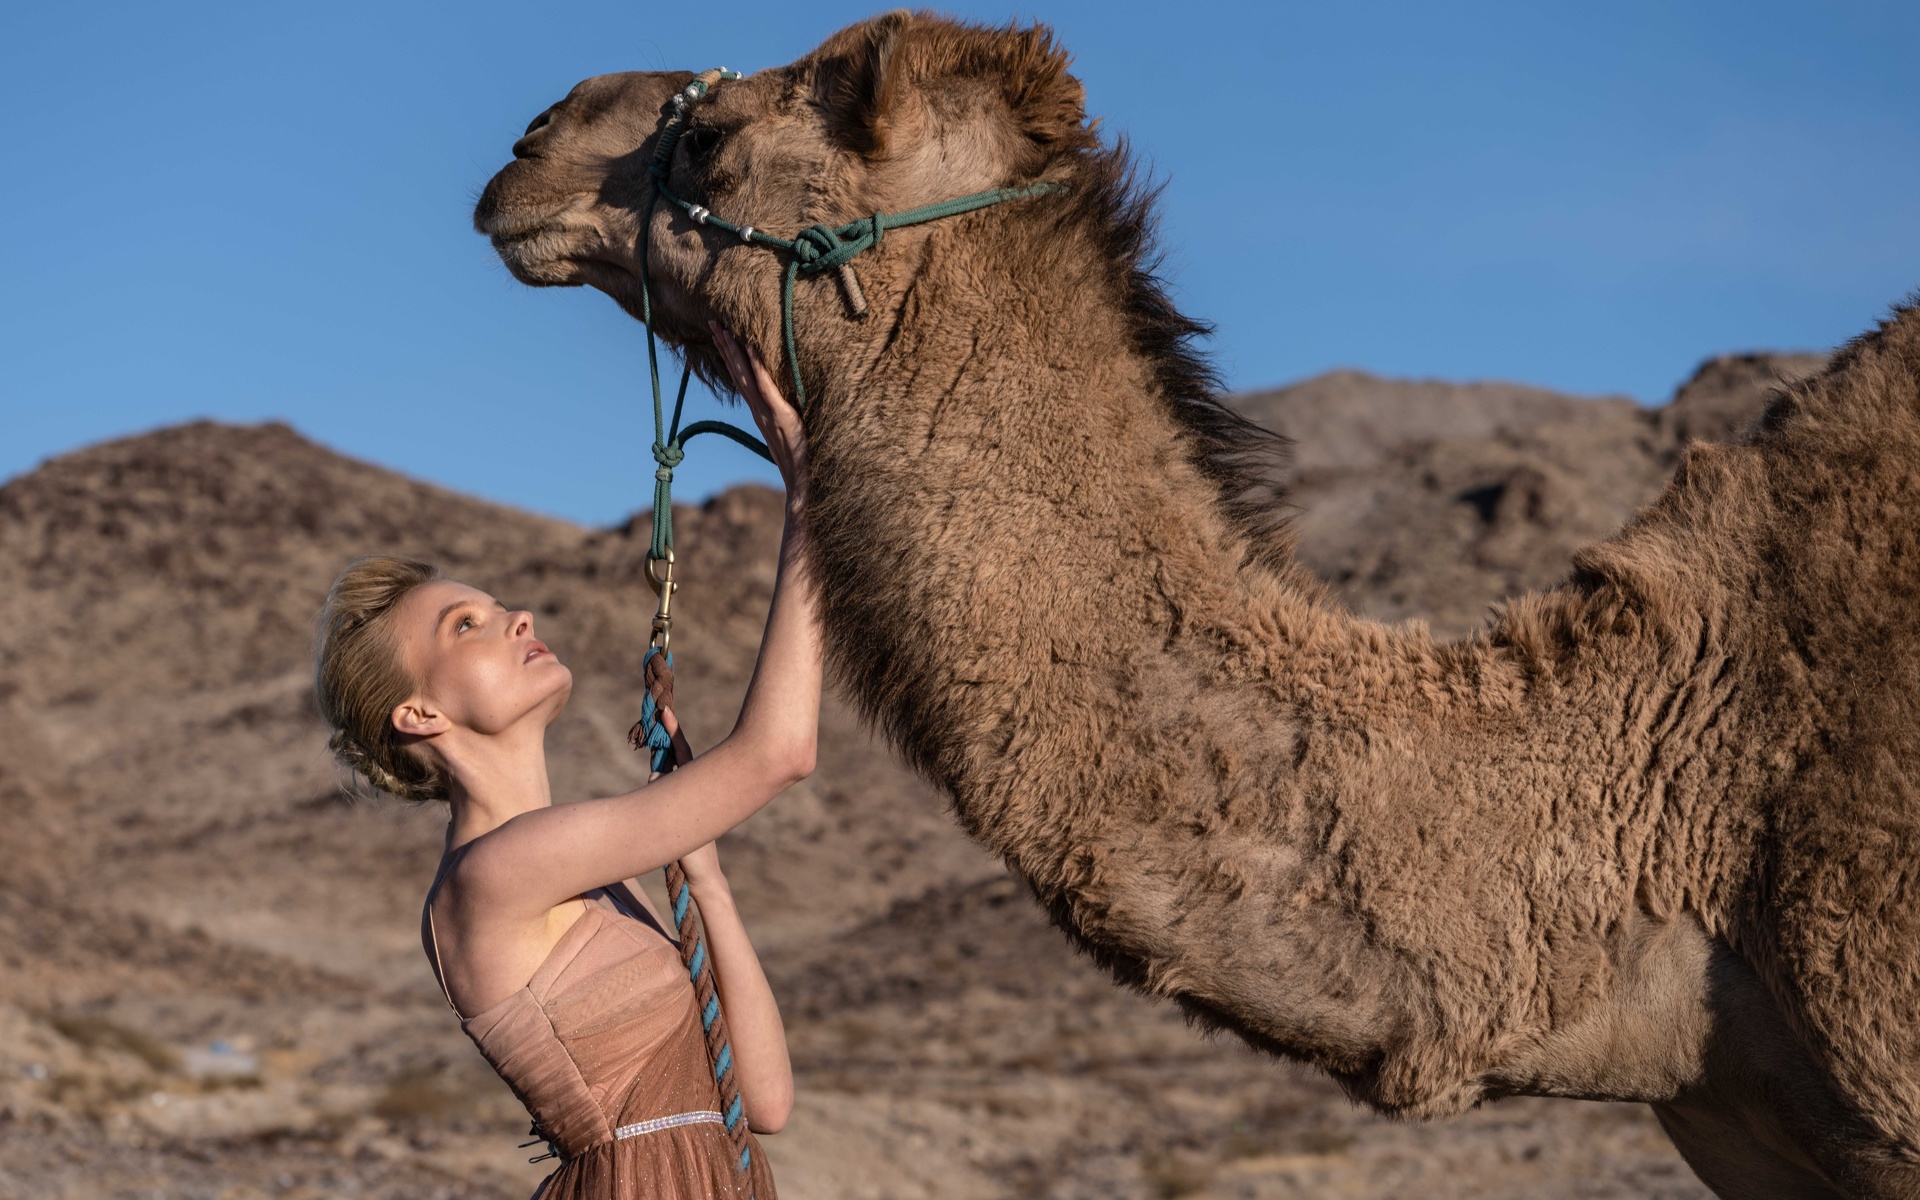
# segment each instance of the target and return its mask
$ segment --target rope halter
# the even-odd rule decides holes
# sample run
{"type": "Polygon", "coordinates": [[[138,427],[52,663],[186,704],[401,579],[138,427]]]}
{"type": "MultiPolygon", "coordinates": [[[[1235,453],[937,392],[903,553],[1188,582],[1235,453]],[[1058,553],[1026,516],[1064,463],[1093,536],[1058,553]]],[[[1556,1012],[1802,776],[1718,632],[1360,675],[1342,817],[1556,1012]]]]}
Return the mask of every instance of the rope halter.
{"type": "MultiPolygon", "coordinates": [[[[651,454],[656,462],[652,535],[646,571],[660,597],[643,666],[647,686],[640,719],[628,735],[635,748],[648,751],[655,772],[675,766],[674,747],[662,717],[673,701],[673,667],[670,649],[675,564],[671,488],[675,468],[684,462],[686,441],[705,432],[724,435],[771,461],[766,445],[744,431],[721,421],[699,421],[682,429],[680,424],[691,370],[690,358],[684,366],[670,421],[666,420],[660,382],[649,273],[651,231],[656,204],[663,198],[683,210],[696,224],[733,233],[743,241],[787,253],[781,293],[781,329],[793,383],[795,407],[804,413],[807,402],[794,333],[794,289],[797,276],[837,271],[853,318],[864,317],[868,306],[851,264],[858,255],[880,248],[886,229],[925,223],[1017,199],[1067,190],[1059,184],[1039,183],[979,192],[893,214],[879,213],[836,226],[815,223],[787,240],[729,220],[677,196],[668,185],[669,164],[692,108],[722,81],[741,78],[740,73],[719,67],[702,73],[671,98],[672,110],[660,132],[649,170],[654,187],[643,217],[640,272],[642,319],[645,324],[655,433],[651,454]]],[[[729,1100],[722,1120],[734,1147],[743,1190],[750,1196],[751,1148],[726,1025],[705,944],[700,935],[684,870],[676,863],[668,865],[667,878],[684,961],[696,994],[716,1085],[729,1100]]]]}
{"type": "Polygon", "coordinates": [[[672,549],[671,472],[682,461],[684,442],[702,433],[719,433],[772,461],[764,444],[744,431],[720,421],[700,421],[681,431],[680,420],[691,364],[684,367],[670,425],[664,417],[651,298],[649,267],[653,213],[662,198],[682,210],[698,225],[732,233],[743,241],[787,254],[781,297],[781,331],[792,378],[794,406],[803,413],[808,405],[794,329],[794,297],[796,277],[838,271],[852,316],[866,315],[866,298],[851,264],[860,255],[880,248],[886,230],[934,221],[1018,199],[1067,191],[1063,184],[1041,183],[982,191],[896,213],[877,213],[836,226],[815,223],[787,239],[769,234],[753,225],[737,223],[675,195],[668,182],[672,157],[694,107],[722,81],[741,79],[741,74],[723,67],[702,72],[671,98],[671,111],[660,131],[648,171],[654,187],[643,218],[641,253],[642,318],[648,332],[648,356],[655,422],[654,457],[657,463],[651,559],[664,559],[672,549]]]}

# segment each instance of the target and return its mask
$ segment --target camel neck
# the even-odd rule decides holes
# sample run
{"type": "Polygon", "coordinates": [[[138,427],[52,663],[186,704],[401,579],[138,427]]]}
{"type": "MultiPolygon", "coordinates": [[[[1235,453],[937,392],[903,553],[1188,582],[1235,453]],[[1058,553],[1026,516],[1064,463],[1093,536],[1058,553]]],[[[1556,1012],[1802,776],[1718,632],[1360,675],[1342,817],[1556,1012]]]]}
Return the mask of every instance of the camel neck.
{"type": "Polygon", "coordinates": [[[1343,613],[1292,563],[1264,554],[1226,508],[1123,314],[1109,304],[1101,277],[1053,282],[1036,302],[1034,276],[1005,261],[988,269],[940,235],[918,247],[918,271],[882,316],[886,336],[829,374],[814,424],[810,528],[835,667],[881,729],[952,800],[960,820],[1023,875],[1067,930],[1115,973],[1275,1050],[1312,1060],[1379,1104],[1412,1112],[1447,1112],[1478,1097],[1479,1049],[1543,1023],[1567,977],[1542,960],[1537,986],[1453,1011],[1434,999],[1437,963],[1499,959],[1514,944],[1545,957],[1577,942],[1545,947],[1501,892],[1546,861],[1598,861],[1615,883],[1597,906],[1630,906],[1632,870],[1602,824],[1567,820],[1562,805],[1622,776],[1608,732],[1622,702],[1594,682],[1646,649],[1629,637],[1598,653],[1546,663],[1491,640],[1437,647],[1420,627],[1384,627],[1343,613]],[[1554,721],[1584,734],[1545,760],[1507,760],[1496,730],[1554,721]],[[1448,1059],[1395,1057],[1416,1026],[1459,1051],[1448,1059]],[[1252,956],[1232,931],[1251,922],[1265,933],[1252,956]]]}

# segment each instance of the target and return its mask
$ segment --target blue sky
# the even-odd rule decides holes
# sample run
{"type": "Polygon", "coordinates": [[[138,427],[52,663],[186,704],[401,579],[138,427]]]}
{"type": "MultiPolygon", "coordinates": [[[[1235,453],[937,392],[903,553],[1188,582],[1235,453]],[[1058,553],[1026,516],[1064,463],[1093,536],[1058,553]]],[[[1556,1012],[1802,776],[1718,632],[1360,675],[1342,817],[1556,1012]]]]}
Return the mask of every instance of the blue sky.
{"type": "MultiPolygon", "coordinates": [[[[1867,327],[1920,281],[1920,5],[1864,0],[1855,3],[1139,4],[1075,0],[1026,10],[966,2],[944,10],[981,20],[1044,19],[1061,34],[1107,132],[1126,135],[1166,181],[1163,231],[1170,277],[1185,309],[1218,325],[1215,354],[1234,388],[1267,387],[1341,365],[1401,376],[1508,379],[1656,401],[1714,351],[1830,346],[1867,327]]],[[[512,282],[467,222],[471,201],[528,120],[582,77],[612,70],[784,64],[874,6],[845,4],[467,3],[47,5],[11,9],[0,48],[0,97],[10,118],[0,228],[0,479],[89,442],[202,416],[245,421],[280,418],[330,446],[461,490],[592,523],[610,523],[649,503],[642,331],[597,292],[526,289],[512,282]]],[[[693,496],[763,470],[742,452],[706,439],[681,470],[682,494],[693,496]]]]}

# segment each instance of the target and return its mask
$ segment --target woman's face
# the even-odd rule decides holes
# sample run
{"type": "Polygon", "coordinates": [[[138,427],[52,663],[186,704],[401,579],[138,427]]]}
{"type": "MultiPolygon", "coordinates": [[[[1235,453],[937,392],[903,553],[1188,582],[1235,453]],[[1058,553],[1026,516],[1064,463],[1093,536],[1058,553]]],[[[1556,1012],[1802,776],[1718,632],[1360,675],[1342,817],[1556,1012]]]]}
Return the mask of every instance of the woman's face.
{"type": "MultiPolygon", "coordinates": [[[[571,671],[535,636],[531,612],[510,611],[486,593],[456,581],[438,580],[420,586],[406,596],[394,611],[395,639],[402,663],[418,682],[424,709],[444,717],[451,725],[485,735],[498,734],[531,716],[539,716],[541,729],[559,715],[571,690],[571,671]]],[[[404,705],[394,716],[396,727],[412,733],[403,722],[404,705]]]]}

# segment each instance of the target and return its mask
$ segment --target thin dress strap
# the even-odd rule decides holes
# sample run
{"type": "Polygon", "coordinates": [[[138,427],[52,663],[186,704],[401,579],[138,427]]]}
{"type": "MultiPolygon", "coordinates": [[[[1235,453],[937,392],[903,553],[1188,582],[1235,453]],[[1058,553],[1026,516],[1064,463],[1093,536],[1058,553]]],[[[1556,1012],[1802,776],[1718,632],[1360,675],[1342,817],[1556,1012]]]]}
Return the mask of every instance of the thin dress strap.
{"type": "Polygon", "coordinates": [[[662,927],[650,911],[633,896],[628,885],[624,881],[602,887],[600,891],[613,905],[616,911],[647,926],[673,947],[678,949],[679,941],[662,927]]]}
{"type": "Polygon", "coordinates": [[[444,979],[444,971],[441,961],[434,924],[432,906],[434,895],[437,891],[437,883],[434,892],[430,894],[425,908],[427,941],[431,954],[431,960],[436,982],[454,1015],[464,1023],[465,1020],[452,1000],[444,979]]]}
{"type": "Polygon", "coordinates": [[[460,857],[472,843],[470,841],[452,850],[430,886],[424,907],[424,933],[436,982],[454,1015],[463,1022],[467,1019],[462,1016],[452,1000],[450,993],[445,983],[444,974],[433,917],[433,904],[442,885],[460,857]]]}

